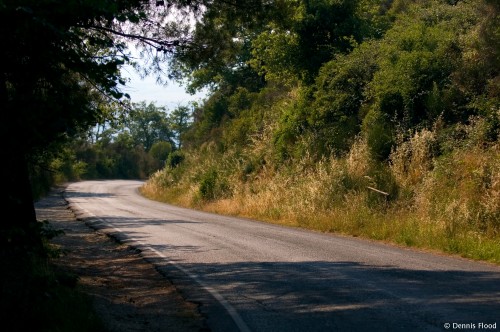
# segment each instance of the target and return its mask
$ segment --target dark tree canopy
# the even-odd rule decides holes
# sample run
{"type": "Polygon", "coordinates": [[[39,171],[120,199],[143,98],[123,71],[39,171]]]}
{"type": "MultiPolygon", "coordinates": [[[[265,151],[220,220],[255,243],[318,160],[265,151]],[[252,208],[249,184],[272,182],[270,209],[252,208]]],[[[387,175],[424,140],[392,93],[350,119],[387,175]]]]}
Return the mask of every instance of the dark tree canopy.
{"type": "MultiPolygon", "coordinates": [[[[6,229],[21,225],[25,232],[36,220],[30,188],[28,165],[29,159],[50,144],[94,125],[100,117],[102,102],[117,101],[127,97],[120,91],[123,83],[119,70],[123,64],[133,62],[127,51],[127,42],[137,46],[148,56],[148,68],[143,68],[145,72],[156,72],[160,78],[166,59],[174,52],[175,48],[189,42],[189,36],[182,21],[191,14],[204,13],[208,7],[217,5],[218,1],[200,0],[174,0],[168,1],[138,0],[0,0],[0,108],[2,112],[1,133],[4,144],[3,173],[7,181],[3,191],[2,202],[8,209],[4,213],[11,216],[3,225],[6,229]],[[170,23],[167,19],[177,17],[177,23],[170,23]]],[[[220,1],[226,6],[244,6],[245,1],[241,2],[220,1]]],[[[13,241],[9,234],[1,238],[7,241],[13,241]]],[[[256,6],[260,1],[247,1],[256,6]]]]}

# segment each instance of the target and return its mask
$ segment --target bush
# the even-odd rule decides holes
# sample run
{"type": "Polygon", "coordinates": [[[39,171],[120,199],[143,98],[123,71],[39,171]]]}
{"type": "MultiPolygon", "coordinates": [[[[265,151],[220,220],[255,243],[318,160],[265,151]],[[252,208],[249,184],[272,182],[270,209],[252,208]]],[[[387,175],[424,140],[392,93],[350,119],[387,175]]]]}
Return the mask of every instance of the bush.
{"type": "MultiPolygon", "coordinates": [[[[436,1],[424,5],[413,5],[410,11],[400,14],[394,25],[380,42],[380,55],[377,60],[378,69],[368,87],[366,96],[374,108],[390,117],[405,129],[413,128],[421,124],[430,125],[440,116],[444,116],[444,121],[456,121],[464,118],[459,113],[471,111],[464,108],[467,102],[464,96],[465,91],[459,91],[460,87],[455,77],[461,69],[461,58],[463,51],[461,47],[461,38],[472,26],[476,19],[472,3],[460,2],[454,6],[436,1]]],[[[463,82],[471,78],[462,78],[463,82]]]]}
{"type": "Polygon", "coordinates": [[[159,141],[154,143],[148,153],[155,159],[164,163],[167,159],[169,155],[172,151],[172,144],[169,142],[163,141],[159,141]]]}
{"type": "Polygon", "coordinates": [[[348,151],[360,129],[360,121],[359,112],[364,100],[364,93],[366,86],[371,79],[377,67],[376,62],[378,51],[378,44],[367,42],[354,49],[350,54],[338,56],[323,66],[320,71],[315,83],[314,99],[307,109],[310,132],[316,132],[316,139],[312,151],[320,151],[320,154],[336,153],[338,155],[348,151]]]}
{"type": "Polygon", "coordinates": [[[380,161],[386,160],[389,156],[395,142],[395,130],[393,125],[387,115],[377,110],[371,110],[367,115],[363,121],[363,131],[372,157],[380,161]]]}
{"type": "Polygon", "coordinates": [[[229,196],[230,192],[230,188],[228,183],[226,179],[221,178],[216,170],[210,170],[202,176],[199,187],[199,191],[200,195],[203,200],[214,200],[219,198],[223,198],[229,196]]]}
{"type": "Polygon", "coordinates": [[[175,168],[176,167],[184,161],[185,157],[185,155],[180,151],[173,151],[168,157],[166,162],[166,166],[171,168],[175,168]]]}

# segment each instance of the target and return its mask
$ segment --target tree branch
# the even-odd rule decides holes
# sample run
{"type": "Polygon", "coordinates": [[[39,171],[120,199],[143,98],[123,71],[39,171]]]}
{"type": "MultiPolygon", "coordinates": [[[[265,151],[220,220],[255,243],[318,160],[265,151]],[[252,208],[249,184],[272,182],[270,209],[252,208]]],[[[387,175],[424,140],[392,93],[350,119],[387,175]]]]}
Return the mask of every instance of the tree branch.
{"type": "Polygon", "coordinates": [[[81,27],[84,28],[100,32],[104,31],[116,35],[133,40],[138,40],[158,50],[163,51],[167,51],[172,48],[176,46],[180,45],[181,41],[177,39],[172,41],[160,40],[144,36],[133,34],[126,33],[109,28],[100,26],[85,26],[81,27]]]}

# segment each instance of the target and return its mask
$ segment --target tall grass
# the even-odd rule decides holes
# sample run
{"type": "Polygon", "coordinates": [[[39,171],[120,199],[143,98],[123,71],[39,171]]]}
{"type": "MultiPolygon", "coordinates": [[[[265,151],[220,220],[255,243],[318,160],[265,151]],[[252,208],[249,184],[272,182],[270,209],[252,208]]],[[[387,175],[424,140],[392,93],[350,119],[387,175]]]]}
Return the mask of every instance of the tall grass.
{"type": "Polygon", "coordinates": [[[456,133],[443,132],[439,127],[417,131],[400,140],[391,153],[389,162],[381,163],[372,159],[365,140],[359,137],[345,156],[324,158],[318,162],[306,154],[302,159],[285,164],[276,164],[263,152],[265,147],[272,149],[264,135],[245,151],[230,149],[220,154],[214,147],[206,146],[195,153],[190,153],[185,163],[174,169],[167,168],[155,174],[142,188],[143,194],[151,198],[217,213],[249,217],[286,225],[363,237],[415,247],[441,251],[500,264],[500,144],[498,140],[486,144],[482,138],[483,122],[474,120],[470,125],[455,128],[463,138],[456,140],[456,133]],[[204,195],[202,189],[212,185],[211,195],[204,195]],[[207,171],[216,179],[207,185],[207,171]]]}

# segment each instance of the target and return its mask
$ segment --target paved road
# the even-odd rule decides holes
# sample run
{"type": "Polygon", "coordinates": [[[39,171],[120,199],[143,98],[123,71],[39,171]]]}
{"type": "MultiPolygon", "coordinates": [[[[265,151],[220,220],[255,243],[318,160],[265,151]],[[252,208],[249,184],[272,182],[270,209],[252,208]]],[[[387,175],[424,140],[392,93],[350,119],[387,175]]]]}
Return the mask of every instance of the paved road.
{"type": "Polygon", "coordinates": [[[197,301],[208,318],[208,323],[213,332],[250,331],[273,331],[444,331],[448,322],[450,330],[484,330],[487,326],[500,331],[500,267],[484,263],[409,250],[373,242],[277,226],[250,220],[227,217],[185,209],[152,201],[142,197],[136,192],[142,181],[88,181],[69,184],[65,196],[79,217],[103,228],[142,250],[143,254],[174,282],[189,300],[197,301]]]}

